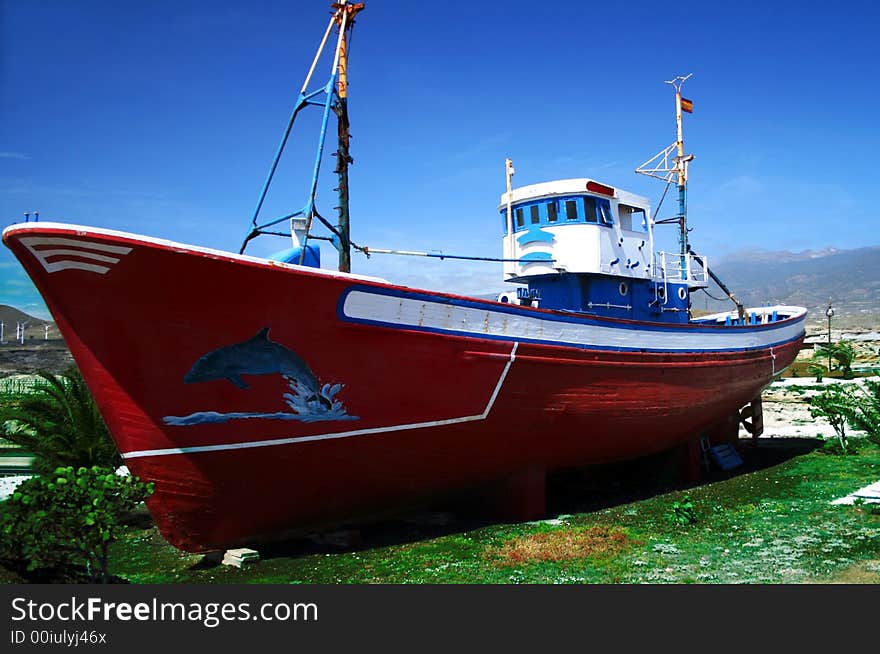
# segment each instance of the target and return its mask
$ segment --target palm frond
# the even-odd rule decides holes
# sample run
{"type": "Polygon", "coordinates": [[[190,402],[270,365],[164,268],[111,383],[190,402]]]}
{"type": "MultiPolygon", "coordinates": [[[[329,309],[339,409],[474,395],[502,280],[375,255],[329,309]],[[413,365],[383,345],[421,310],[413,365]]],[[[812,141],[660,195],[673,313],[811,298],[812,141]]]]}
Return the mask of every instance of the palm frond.
{"type": "Polygon", "coordinates": [[[0,394],[0,425],[4,425],[3,437],[33,454],[35,458],[34,467],[39,473],[70,465],[88,467],[95,465],[115,468],[121,463],[121,459],[103,420],[79,371],[74,368],[61,375],[45,372],[38,373],[39,379],[30,391],[0,394]]]}

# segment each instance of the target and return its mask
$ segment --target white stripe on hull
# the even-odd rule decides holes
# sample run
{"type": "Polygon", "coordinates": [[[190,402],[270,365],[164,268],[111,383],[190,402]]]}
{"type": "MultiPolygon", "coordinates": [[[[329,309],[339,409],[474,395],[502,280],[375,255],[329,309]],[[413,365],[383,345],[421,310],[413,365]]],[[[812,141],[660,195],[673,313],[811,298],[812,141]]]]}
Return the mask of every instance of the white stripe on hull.
{"type": "Polygon", "coordinates": [[[345,317],[395,327],[447,332],[476,337],[501,338],[520,341],[537,341],[557,345],[606,349],[620,349],[682,352],[757,349],[792,340],[804,334],[803,322],[797,319],[775,327],[757,327],[747,331],[721,327],[714,333],[683,327],[679,329],[658,329],[648,324],[628,326],[602,325],[574,322],[487,308],[457,305],[444,302],[354,289],[346,297],[341,310],[345,317]]]}
{"type": "Polygon", "coordinates": [[[48,273],[52,273],[67,270],[82,270],[103,275],[107,273],[112,265],[119,262],[120,258],[96,252],[107,253],[123,256],[132,251],[132,247],[117,246],[83,240],[60,237],[28,237],[20,239],[26,248],[30,251],[48,273]],[[60,259],[56,257],[74,257],[102,262],[110,265],[103,265],[84,262],[76,259],[60,259]],[[42,246],[64,246],[56,249],[38,249],[42,246]],[[56,259],[49,263],[48,258],[56,259]]]}
{"type": "Polygon", "coordinates": [[[506,363],[483,412],[475,415],[415,423],[313,435],[309,436],[255,441],[245,441],[237,443],[134,451],[121,454],[123,459],[205,452],[222,451],[291,444],[353,437],[440,426],[484,420],[488,417],[512,365],[515,359],[518,343],[514,343],[506,363]]]}

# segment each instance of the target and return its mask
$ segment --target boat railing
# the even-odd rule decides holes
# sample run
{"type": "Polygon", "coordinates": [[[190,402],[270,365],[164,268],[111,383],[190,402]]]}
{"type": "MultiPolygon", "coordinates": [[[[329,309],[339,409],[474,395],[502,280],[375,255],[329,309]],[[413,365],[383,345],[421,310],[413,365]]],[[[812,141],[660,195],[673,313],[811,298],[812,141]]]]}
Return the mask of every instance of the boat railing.
{"type": "Polygon", "coordinates": [[[684,255],[660,251],[658,255],[658,260],[654,270],[654,280],[663,283],[677,283],[686,282],[690,288],[701,287],[707,287],[709,283],[708,263],[706,257],[697,257],[692,254],[684,255]]]}

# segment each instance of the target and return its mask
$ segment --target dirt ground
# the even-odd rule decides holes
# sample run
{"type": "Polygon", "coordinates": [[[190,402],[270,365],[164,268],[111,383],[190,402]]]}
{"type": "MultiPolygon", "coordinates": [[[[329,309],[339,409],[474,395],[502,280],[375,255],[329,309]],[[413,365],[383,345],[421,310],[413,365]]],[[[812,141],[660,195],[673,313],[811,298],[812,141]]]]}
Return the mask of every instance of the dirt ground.
{"type": "Polygon", "coordinates": [[[55,373],[60,373],[75,363],[62,339],[44,341],[27,341],[24,345],[10,344],[0,346],[0,378],[23,374],[33,374],[41,370],[45,370],[55,373]]]}

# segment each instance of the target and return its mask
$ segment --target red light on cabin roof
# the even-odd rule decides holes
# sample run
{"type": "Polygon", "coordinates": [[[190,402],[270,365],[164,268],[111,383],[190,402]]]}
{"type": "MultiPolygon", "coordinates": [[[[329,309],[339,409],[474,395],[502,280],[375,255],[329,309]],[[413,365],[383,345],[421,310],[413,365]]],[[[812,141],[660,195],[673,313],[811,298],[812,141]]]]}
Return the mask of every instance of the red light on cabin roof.
{"type": "Polygon", "coordinates": [[[598,183],[593,181],[588,181],[585,188],[589,191],[613,197],[616,191],[612,188],[598,183]]]}

